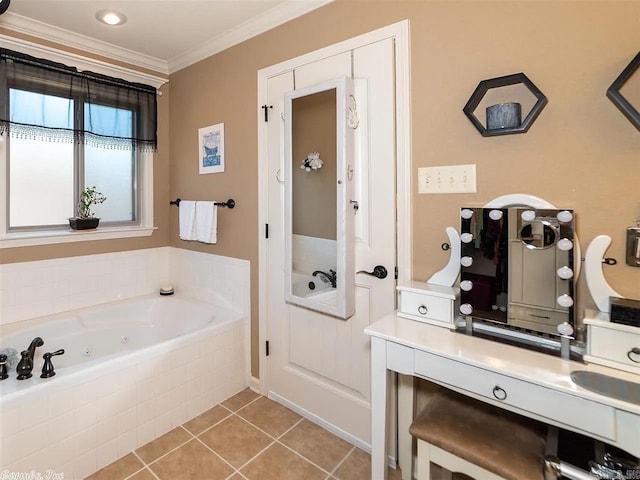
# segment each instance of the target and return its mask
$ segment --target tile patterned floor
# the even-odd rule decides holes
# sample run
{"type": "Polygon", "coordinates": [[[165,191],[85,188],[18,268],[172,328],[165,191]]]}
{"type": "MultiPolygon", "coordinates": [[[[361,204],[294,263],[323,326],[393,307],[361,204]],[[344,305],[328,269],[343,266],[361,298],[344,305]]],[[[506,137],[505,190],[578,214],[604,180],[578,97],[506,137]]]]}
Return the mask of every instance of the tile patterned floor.
{"type": "MultiPolygon", "coordinates": [[[[87,480],[323,480],[370,480],[370,458],[368,454],[277,403],[246,389],[181,426],[156,439],[90,476],[87,480]]],[[[390,480],[400,480],[399,471],[389,470],[390,480]]]]}

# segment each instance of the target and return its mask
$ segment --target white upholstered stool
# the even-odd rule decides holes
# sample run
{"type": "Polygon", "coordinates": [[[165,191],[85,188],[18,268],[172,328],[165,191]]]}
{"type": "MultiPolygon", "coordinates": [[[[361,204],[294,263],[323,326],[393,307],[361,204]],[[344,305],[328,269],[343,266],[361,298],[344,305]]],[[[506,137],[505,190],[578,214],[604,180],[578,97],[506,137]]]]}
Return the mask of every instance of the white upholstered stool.
{"type": "Polygon", "coordinates": [[[448,390],[444,389],[434,395],[423,411],[411,425],[410,432],[418,440],[417,480],[431,480],[430,463],[434,463],[452,472],[458,472],[478,480],[544,480],[544,461],[547,429],[545,425],[448,390]]]}

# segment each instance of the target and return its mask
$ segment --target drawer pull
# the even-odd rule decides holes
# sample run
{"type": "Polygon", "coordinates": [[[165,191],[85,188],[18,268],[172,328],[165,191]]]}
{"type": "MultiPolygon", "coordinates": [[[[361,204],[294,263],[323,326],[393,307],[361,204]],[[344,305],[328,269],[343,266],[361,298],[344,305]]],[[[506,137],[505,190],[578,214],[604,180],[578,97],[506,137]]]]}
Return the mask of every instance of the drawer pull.
{"type": "Polygon", "coordinates": [[[496,385],[493,389],[493,394],[496,399],[501,400],[501,401],[506,399],[507,397],[507,392],[503,389],[500,387],[496,385]]]}
{"type": "Polygon", "coordinates": [[[428,311],[427,307],[424,305],[420,305],[417,310],[418,310],[418,313],[422,315],[426,315],[428,311]]]}
{"type": "Polygon", "coordinates": [[[633,348],[627,352],[627,356],[629,359],[631,361],[635,363],[640,363],[640,359],[636,359],[632,358],[632,355],[635,355],[640,356],[640,349],[639,347],[635,347],[633,348]]]}

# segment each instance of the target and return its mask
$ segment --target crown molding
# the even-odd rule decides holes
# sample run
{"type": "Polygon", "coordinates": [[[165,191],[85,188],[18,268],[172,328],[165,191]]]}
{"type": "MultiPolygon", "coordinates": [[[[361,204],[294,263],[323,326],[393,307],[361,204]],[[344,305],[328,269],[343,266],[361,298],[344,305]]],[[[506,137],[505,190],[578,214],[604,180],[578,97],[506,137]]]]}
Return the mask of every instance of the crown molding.
{"type": "Polygon", "coordinates": [[[103,56],[163,74],[169,75],[168,63],[163,60],[120,47],[57,27],[10,12],[6,12],[2,17],[1,26],[16,32],[84,51],[93,54],[103,56]]]}
{"type": "Polygon", "coordinates": [[[86,70],[122,79],[133,82],[142,83],[158,88],[168,82],[168,78],[156,76],[75,54],[2,34],[0,34],[0,40],[3,47],[15,50],[25,54],[73,66],[81,71],[86,70]]]}
{"type": "Polygon", "coordinates": [[[286,2],[270,9],[263,14],[255,17],[224,33],[215,37],[199,46],[190,50],[168,61],[168,73],[173,73],[260,34],[334,1],[335,0],[314,0],[312,1],[298,1],[286,2]]]}

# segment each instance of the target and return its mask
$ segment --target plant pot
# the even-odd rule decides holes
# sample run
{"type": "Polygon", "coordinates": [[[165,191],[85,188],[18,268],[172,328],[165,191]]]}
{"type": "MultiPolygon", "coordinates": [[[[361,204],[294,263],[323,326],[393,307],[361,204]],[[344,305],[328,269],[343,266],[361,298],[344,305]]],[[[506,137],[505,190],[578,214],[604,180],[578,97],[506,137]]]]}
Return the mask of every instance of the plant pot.
{"type": "Polygon", "coordinates": [[[68,219],[71,229],[76,230],[82,230],[97,229],[100,219],[95,217],[85,218],[80,218],[74,217],[68,219]]]}

